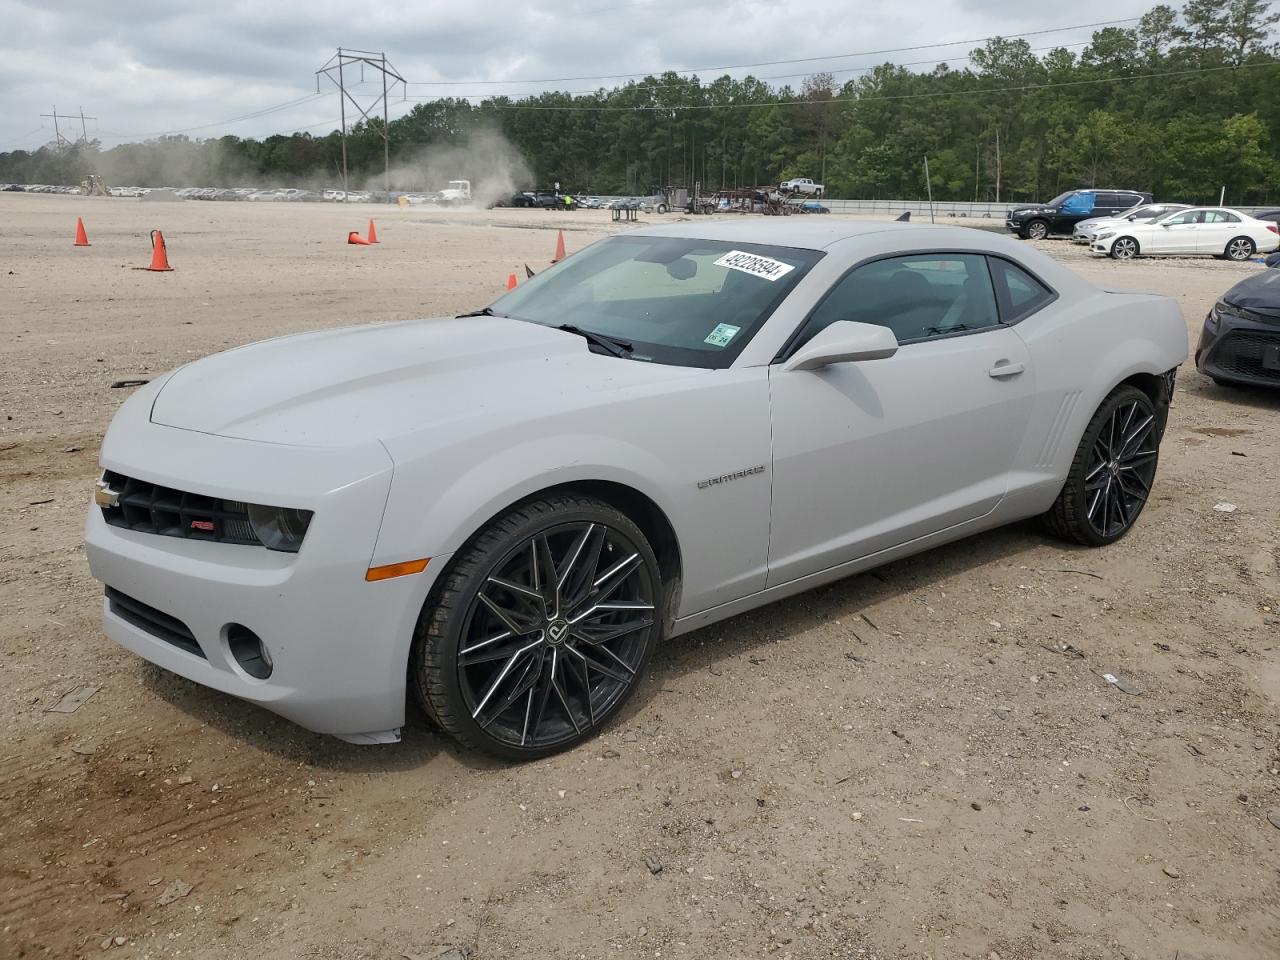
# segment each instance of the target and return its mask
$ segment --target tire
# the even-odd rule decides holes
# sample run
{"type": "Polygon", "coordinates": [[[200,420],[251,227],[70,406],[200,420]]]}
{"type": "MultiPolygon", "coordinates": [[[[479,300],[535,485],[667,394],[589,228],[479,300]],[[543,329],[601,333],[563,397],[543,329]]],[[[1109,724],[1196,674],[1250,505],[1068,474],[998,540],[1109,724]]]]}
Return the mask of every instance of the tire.
{"type": "Polygon", "coordinates": [[[1223,254],[1230,260],[1237,262],[1245,262],[1253,256],[1256,248],[1254,243],[1249,237],[1238,237],[1231,240],[1227,245],[1223,254]]]}
{"type": "Polygon", "coordinates": [[[527,502],[489,524],[458,553],[420,615],[411,656],[411,684],[428,717],[462,745],[508,759],[530,760],[571,748],[594,735],[625,702],[639,684],[661,630],[662,586],[657,560],[643,533],[628,517],[599,499],[564,493],[527,502]]]}
{"type": "Polygon", "coordinates": [[[1023,231],[1023,239],[1039,240],[1043,240],[1047,238],[1049,234],[1049,226],[1047,222],[1043,220],[1036,219],[1029,222],[1025,227],[1023,231]]]}
{"type": "Polygon", "coordinates": [[[1041,518],[1048,531],[1062,539],[1095,548],[1119,541],[1132,527],[1147,502],[1158,464],[1161,417],[1149,397],[1135,386],[1123,385],[1115,389],[1098,408],[1083,435],[1064,484],[1052,508],[1041,518]]]}
{"type": "Polygon", "coordinates": [[[1110,252],[1112,258],[1118,260],[1130,260],[1139,255],[1141,251],[1138,242],[1133,237],[1121,236],[1113,242],[1110,252]]]}
{"type": "Polygon", "coordinates": [[[657,207],[657,213],[663,215],[667,214],[669,211],[668,205],[664,203],[660,203],[657,207]]]}

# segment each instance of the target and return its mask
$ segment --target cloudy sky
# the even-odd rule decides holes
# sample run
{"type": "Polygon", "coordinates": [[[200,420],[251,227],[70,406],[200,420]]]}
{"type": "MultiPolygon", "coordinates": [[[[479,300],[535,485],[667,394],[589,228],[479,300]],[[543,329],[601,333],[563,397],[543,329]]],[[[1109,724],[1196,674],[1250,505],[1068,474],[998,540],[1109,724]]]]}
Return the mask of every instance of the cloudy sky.
{"type": "MultiPolygon", "coordinates": [[[[337,88],[326,84],[317,98],[314,74],[339,46],[384,51],[408,82],[409,97],[531,93],[543,89],[588,90],[622,80],[568,78],[697,69],[705,79],[727,72],[799,84],[803,73],[827,68],[843,81],[859,68],[889,59],[928,70],[935,59],[962,65],[970,46],[963,44],[868,56],[866,52],[1013,35],[1142,15],[1155,0],[1078,0],[1068,5],[1009,0],[904,0],[834,4],[827,0],[505,0],[361,4],[331,0],[227,0],[197,4],[174,0],[0,0],[0,151],[36,148],[54,137],[49,112],[89,114],[88,133],[108,145],[174,131],[196,136],[254,136],[308,129],[319,134],[337,127],[337,88]],[[728,71],[707,69],[815,56],[832,59],[728,71]]],[[[1035,49],[1086,42],[1092,29],[1073,29],[1027,37],[1035,49]]],[[[396,98],[393,116],[412,107],[396,98]]],[[[362,90],[374,91],[373,75],[368,73],[362,90]]]]}

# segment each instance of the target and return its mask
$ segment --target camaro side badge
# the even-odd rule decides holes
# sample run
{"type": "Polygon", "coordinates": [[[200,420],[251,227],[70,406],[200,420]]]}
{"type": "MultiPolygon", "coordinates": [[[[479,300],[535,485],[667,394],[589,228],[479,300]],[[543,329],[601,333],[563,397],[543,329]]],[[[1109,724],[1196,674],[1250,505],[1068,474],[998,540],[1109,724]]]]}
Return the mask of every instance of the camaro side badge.
{"type": "Polygon", "coordinates": [[[766,470],[764,464],[697,482],[698,489],[703,489],[753,475],[760,474],[766,470]]]}

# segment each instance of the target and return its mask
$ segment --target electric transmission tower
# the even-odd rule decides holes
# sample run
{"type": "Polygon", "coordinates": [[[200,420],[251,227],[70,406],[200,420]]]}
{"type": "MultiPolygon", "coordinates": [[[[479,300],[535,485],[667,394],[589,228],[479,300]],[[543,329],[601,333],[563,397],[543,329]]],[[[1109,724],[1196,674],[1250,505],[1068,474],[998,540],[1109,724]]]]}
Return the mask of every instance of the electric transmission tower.
{"type": "Polygon", "coordinates": [[[51,118],[54,122],[56,146],[59,153],[68,148],[80,144],[88,144],[86,120],[97,120],[97,117],[86,117],[81,107],[77,115],[59,114],[55,105],[51,114],[41,114],[41,118],[51,118]],[[79,118],[82,130],[82,136],[74,141],[61,135],[58,120],[72,121],[79,118]]]}
{"type": "Polygon", "coordinates": [[[317,94],[321,87],[321,74],[337,85],[340,99],[342,155],[343,199],[347,200],[348,186],[346,105],[350,102],[367,123],[381,102],[383,117],[382,134],[384,149],[384,188],[390,203],[389,170],[389,91],[398,82],[401,86],[403,95],[407,100],[407,86],[404,79],[387,59],[385,54],[340,48],[316,73],[317,94]],[[364,72],[366,67],[381,73],[381,92],[372,97],[367,108],[352,94],[351,86],[358,86],[364,82],[364,72]],[[358,64],[360,80],[352,85],[350,77],[358,64]]]}

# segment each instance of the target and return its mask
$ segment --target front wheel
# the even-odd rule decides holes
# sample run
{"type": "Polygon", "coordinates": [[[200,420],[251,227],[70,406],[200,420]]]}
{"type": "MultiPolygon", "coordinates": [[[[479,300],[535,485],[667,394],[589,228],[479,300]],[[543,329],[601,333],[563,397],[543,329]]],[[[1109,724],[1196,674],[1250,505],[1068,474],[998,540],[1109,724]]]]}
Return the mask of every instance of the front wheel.
{"type": "Polygon", "coordinates": [[[1043,517],[1045,524],[1054,535],[1087,546],[1103,546],[1117,541],[1129,531],[1146,504],[1156,472],[1161,431],[1160,418],[1149,396],[1135,387],[1124,385],[1113,391],[1099,407],[1083,435],[1063,487],[1052,508],[1043,517]]]}
{"type": "Polygon", "coordinates": [[[1243,262],[1249,260],[1255,252],[1255,245],[1249,237],[1237,237],[1230,241],[1225,250],[1225,256],[1229,259],[1236,262],[1243,262]]]}
{"type": "Polygon", "coordinates": [[[1027,224],[1024,233],[1025,238],[1033,240],[1043,240],[1047,238],[1049,234],[1049,227],[1047,222],[1042,220],[1034,220],[1027,224]]]}
{"type": "Polygon", "coordinates": [[[1118,238],[1111,247],[1110,254],[1113,259],[1120,260],[1130,260],[1136,257],[1140,251],[1139,245],[1135,239],[1126,236],[1118,238]]]}
{"type": "Polygon", "coordinates": [[[567,749],[592,736],[619,708],[639,683],[661,629],[662,587],[656,557],[640,529],[625,515],[602,501],[566,493],[525,503],[489,525],[456,558],[439,592],[424,609],[415,637],[411,673],[419,700],[430,717],[461,743],[507,759],[532,759],[567,749]]]}
{"type": "Polygon", "coordinates": [[[666,215],[669,211],[668,205],[664,203],[660,203],[657,207],[657,213],[661,215],[666,215]]]}

